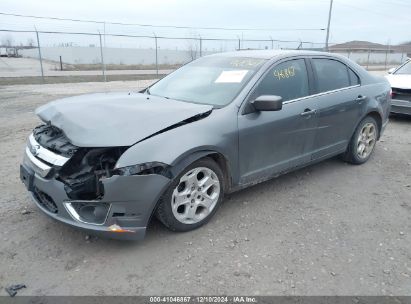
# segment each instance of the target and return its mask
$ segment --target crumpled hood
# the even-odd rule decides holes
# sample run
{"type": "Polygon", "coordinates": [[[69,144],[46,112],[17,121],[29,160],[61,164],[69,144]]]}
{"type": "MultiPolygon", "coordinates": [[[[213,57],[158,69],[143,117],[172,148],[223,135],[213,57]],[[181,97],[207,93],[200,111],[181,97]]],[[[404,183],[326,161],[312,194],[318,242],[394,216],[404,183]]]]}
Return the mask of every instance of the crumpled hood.
{"type": "Polygon", "coordinates": [[[61,129],[73,144],[80,147],[101,147],[130,146],[139,141],[164,129],[194,116],[211,111],[213,106],[195,104],[138,93],[98,93],[65,98],[51,102],[36,109],[36,113],[43,121],[61,129]]]}
{"type": "Polygon", "coordinates": [[[411,75],[403,74],[388,74],[390,75],[386,75],[386,77],[390,83],[392,88],[407,89],[411,89],[411,75]]]}

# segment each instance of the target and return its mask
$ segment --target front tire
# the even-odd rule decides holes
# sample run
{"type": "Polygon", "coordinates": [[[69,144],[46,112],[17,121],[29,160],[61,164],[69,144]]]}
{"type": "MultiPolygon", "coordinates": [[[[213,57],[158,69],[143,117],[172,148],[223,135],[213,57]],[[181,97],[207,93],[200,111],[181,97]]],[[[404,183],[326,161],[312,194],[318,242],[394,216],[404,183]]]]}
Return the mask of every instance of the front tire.
{"type": "Polygon", "coordinates": [[[377,123],[375,119],[371,116],[367,116],[360,122],[355,131],[348,146],[347,151],[344,153],[343,158],[346,161],[353,164],[362,164],[366,162],[370,157],[374,150],[377,140],[379,136],[379,131],[377,123]]]}
{"type": "Polygon", "coordinates": [[[220,167],[210,158],[205,158],[197,161],[187,167],[175,178],[161,198],[156,212],[156,216],[169,230],[183,232],[193,230],[207,223],[216,212],[223,199],[224,189],[224,183],[223,174],[220,167]]]}

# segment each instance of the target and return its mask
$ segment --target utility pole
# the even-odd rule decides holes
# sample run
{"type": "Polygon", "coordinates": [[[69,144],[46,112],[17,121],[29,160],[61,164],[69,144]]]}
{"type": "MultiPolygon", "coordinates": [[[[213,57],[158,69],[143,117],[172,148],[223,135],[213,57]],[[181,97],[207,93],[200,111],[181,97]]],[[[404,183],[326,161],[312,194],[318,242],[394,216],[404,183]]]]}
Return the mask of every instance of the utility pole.
{"type": "Polygon", "coordinates": [[[155,61],[156,69],[156,73],[157,79],[159,74],[158,59],[158,43],[156,33],[152,33],[154,34],[155,44],[155,61]]]}
{"type": "Polygon", "coordinates": [[[42,81],[43,83],[45,82],[43,66],[42,59],[41,48],[40,43],[39,34],[36,28],[35,26],[35,28],[36,35],[37,41],[38,51],[40,64],[41,70],[42,81]]]}
{"type": "Polygon", "coordinates": [[[329,49],[329,35],[331,19],[332,11],[333,0],[330,0],[330,4],[329,11],[328,20],[327,31],[326,36],[325,49],[327,52],[329,49]]]}
{"type": "Polygon", "coordinates": [[[100,31],[99,30],[99,34],[100,50],[101,61],[102,69],[102,73],[104,81],[105,83],[107,80],[105,71],[106,69],[104,59],[103,52],[103,48],[102,39],[100,31]]]}

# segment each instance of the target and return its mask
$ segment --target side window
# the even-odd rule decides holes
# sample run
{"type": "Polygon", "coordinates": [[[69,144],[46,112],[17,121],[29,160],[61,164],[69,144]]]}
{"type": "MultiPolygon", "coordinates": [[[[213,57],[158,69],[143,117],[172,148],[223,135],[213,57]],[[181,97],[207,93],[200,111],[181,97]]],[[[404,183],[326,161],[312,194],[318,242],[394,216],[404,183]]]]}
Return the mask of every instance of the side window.
{"type": "Polygon", "coordinates": [[[350,86],[350,81],[346,65],[335,60],[327,59],[312,59],[313,66],[317,76],[319,93],[338,89],[350,86]]]}
{"type": "Polygon", "coordinates": [[[274,95],[281,96],[284,101],[295,99],[309,95],[308,75],[304,59],[296,59],[280,63],[273,67],[264,77],[255,89],[251,96],[252,100],[262,95],[274,95]]]}
{"type": "Polygon", "coordinates": [[[353,85],[359,85],[360,83],[359,77],[349,68],[348,69],[350,80],[350,84],[353,85]]]}

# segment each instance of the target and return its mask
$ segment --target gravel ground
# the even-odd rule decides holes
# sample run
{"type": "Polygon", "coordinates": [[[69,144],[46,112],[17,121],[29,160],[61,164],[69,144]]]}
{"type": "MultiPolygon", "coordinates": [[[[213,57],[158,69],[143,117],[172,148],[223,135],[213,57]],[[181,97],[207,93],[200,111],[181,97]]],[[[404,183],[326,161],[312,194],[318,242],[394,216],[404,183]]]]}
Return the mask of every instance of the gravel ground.
{"type": "Polygon", "coordinates": [[[5,295],[4,287],[18,283],[26,284],[27,288],[19,291],[19,295],[124,295],[175,294],[326,295],[411,295],[411,118],[392,118],[372,158],[363,166],[352,166],[335,159],[329,160],[230,195],[210,223],[198,230],[186,233],[172,233],[153,220],[144,242],[123,242],[90,237],[79,231],[54,221],[42,214],[30,200],[18,176],[18,168],[27,136],[38,121],[33,112],[36,107],[56,98],[90,92],[136,89],[146,86],[148,81],[125,82],[6,86],[0,87],[0,138],[1,142],[0,213],[0,295],[5,295]]]}

